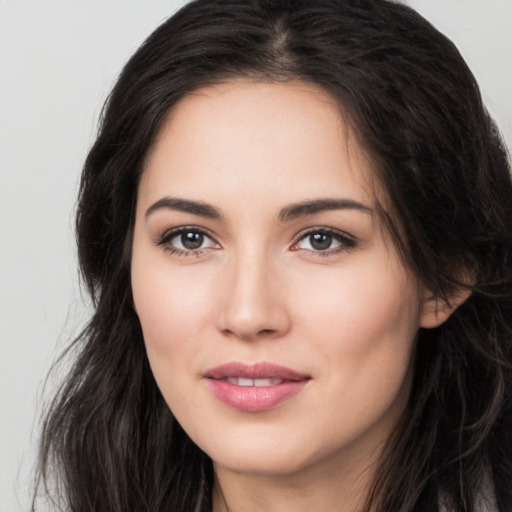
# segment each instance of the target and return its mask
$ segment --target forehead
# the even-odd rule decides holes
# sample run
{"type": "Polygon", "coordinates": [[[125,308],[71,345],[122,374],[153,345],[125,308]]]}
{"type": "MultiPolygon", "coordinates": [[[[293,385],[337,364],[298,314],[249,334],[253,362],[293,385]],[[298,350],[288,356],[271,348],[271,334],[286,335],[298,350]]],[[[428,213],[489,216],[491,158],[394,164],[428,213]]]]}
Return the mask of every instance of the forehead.
{"type": "Polygon", "coordinates": [[[298,82],[274,83],[234,80],[229,82],[204,88],[186,96],[172,109],[164,123],[147,158],[138,196],[150,196],[147,200],[158,200],[161,194],[184,195],[210,202],[227,198],[259,198],[283,203],[315,197],[328,197],[334,194],[347,196],[367,203],[373,200],[373,169],[369,159],[357,140],[339,105],[323,90],[313,85],[298,82]]]}

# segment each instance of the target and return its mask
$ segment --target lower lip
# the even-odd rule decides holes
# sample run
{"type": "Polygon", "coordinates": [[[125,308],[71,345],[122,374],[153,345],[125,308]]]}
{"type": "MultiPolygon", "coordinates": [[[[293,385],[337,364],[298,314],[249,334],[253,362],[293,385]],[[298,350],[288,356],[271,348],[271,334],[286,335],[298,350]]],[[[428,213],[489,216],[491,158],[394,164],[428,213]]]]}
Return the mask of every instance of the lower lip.
{"type": "Polygon", "coordinates": [[[239,410],[251,412],[261,412],[271,409],[275,407],[302,390],[309,380],[291,381],[285,381],[280,384],[271,386],[240,386],[234,385],[222,380],[208,379],[208,383],[211,390],[216,397],[227,405],[239,410]]]}

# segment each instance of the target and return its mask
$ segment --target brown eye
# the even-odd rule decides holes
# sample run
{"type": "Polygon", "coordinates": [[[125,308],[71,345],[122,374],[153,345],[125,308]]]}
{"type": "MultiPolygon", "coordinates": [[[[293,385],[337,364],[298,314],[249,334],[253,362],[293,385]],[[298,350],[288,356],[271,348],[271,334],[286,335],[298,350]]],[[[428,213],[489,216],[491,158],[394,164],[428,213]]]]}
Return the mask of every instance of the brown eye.
{"type": "Polygon", "coordinates": [[[332,235],[327,234],[323,233],[316,233],[309,236],[309,241],[312,248],[320,251],[329,249],[331,247],[333,239],[332,235]]]}
{"type": "Polygon", "coordinates": [[[201,228],[187,227],[179,227],[171,230],[165,233],[160,239],[157,244],[172,252],[173,254],[186,255],[197,255],[201,253],[203,249],[217,249],[221,247],[206,233],[201,228]]]}
{"type": "Polygon", "coordinates": [[[292,250],[303,250],[327,256],[351,249],[357,245],[356,240],[349,235],[341,231],[330,228],[319,229],[311,230],[303,235],[292,247],[292,250]]]}
{"type": "MultiPolygon", "coordinates": [[[[190,250],[194,250],[199,248],[203,245],[205,236],[201,233],[189,231],[191,232],[185,232],[180,235],[179,236],[181,244],[185,249],[190,250]]],[[[177,238],[179,237],[174,237],[177,238]]]]}

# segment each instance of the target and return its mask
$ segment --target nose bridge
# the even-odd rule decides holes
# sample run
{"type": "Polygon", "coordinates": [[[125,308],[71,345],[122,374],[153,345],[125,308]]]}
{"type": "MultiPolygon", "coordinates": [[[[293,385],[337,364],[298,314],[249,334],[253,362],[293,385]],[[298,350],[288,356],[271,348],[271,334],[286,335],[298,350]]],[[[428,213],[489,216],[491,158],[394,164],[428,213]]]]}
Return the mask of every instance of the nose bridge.
{"type": "Polygon", "coordinates": [[[262,336],[276,337],[285,333],[289,327],[288,314],[280,281],[279,270],[272,257],[262,246],[252,247],[247,245],[236,252],[232,257],[227,265],[224,281],[221,285],[224,289],[224,297],[220,328],[224,332],[247,340],[262,336]]]}

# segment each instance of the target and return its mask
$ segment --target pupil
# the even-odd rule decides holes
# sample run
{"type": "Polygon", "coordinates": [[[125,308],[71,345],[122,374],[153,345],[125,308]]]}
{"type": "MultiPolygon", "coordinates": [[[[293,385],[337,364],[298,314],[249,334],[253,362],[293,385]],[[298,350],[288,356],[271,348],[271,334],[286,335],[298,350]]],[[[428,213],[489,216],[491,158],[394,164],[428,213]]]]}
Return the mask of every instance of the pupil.
{"type": "Polygon", "coordinates": [[[312,247],[317,250],[324,250],[328,249],[331,245],[332,241],[332,236],[330,235],[319,233],[310,236],[310,242],[312,247]]]}
{"type": "Polygon", "coordinates": [[[187,249],[191,250],[199,248],[203,244],[204,238],[203,234],[192,232],[188,232],[181,235],[181,242],[183,246],[187,249]]]}

